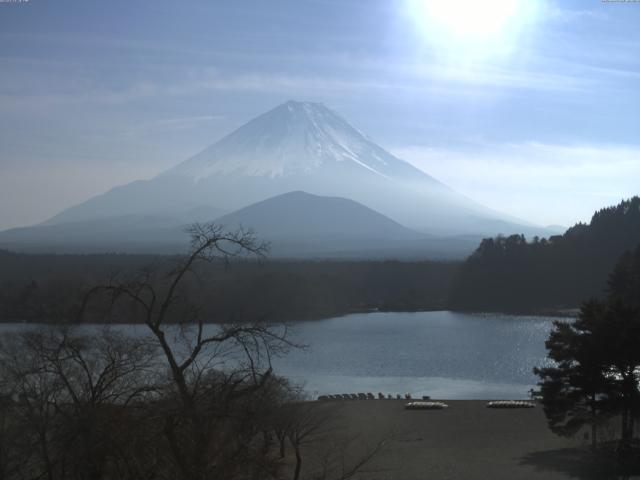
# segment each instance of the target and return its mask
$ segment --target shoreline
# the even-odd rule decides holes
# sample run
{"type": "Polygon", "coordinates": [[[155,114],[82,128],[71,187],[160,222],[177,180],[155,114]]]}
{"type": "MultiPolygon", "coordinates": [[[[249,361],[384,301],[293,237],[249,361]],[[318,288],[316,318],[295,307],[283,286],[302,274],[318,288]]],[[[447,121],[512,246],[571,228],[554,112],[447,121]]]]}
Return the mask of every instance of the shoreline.
{"type": "MultiPolygon", "coordinates": [[[[312,314],[292,320],[285,320],[284,323],[291,323],[319,321],[359,314],[378,313],[417,313],[446,312],[483,315],[492,314],[519,317],[531,317],[576,318],[580,311],[579,307],[556,309],[508,310],[493,310],[455,309],[443,304],[439,304],[431,307],[413,308],[390,308],[370,307],[356,308],[340,311],[312,314]]],[[[57,322],[29,321],[21,319],[0,318],[0,324],[58,325],[70,325],[77,324],[77,322],[57,322]]],[[[144,324],[141,322],[137,323],[127,322],[112,322],[111,325],[144,324]]],[[[225,322],[204,322],[211,325],[221,325],[225,322]]],[[[102,323],[82,323],[82,325],[102,325],[102,323]]],[[[273,324],[282,323],[278,321],[266,321],[273,324]]]]}

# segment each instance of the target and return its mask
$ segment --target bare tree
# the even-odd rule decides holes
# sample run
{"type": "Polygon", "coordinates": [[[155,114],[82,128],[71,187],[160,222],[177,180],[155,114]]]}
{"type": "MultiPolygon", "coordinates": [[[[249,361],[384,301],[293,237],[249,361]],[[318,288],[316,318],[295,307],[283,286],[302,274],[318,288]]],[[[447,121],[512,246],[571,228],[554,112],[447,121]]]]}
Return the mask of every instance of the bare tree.
{"type": "Polygon", "coordinates": [[[294,479],[347,479],[371,460],[377,449],[349,449],[355,438],[346,439],[340,452],[330,449],[342,441],[334,435],[332,411],[326,406],[306,401],[301,391],[273,373],[272,358],[295,345],[288,339],[286,326],[261,322],[229,323],[203,315],[193,297],[193,281],[199,282],[200,267],[215,261],[226,261],[246,255],[262,258],[267,248],[248,231],[229,232],[214,224],[192,226],[192,251],[169,268],[151,268],[129,277],[113,276],[104,284],[93,287],[84,295],[77,321],[107,319],[144,324],[145,335],[127,336],[112,327],[97,331],[95,326],[33,330],[6,337],[0,343],[0,398],[7,399],[0,410],[0,479],[94,480],[129,479],[279,479],[293,471],[294,479]],[[287,442],[296,456],[292,461],[284,455],[287,442]],[[274,449],[273,436],[280,441],[274,449]]]}
{"type": "Polygon", "coordinates": [[[295,464],[293,480],[299,480],[302,469],[303,456],[302,451],[303,446],[314,441],[317,441],[319,436],[323,434],[323,429],[326,429],[330,420],[332,412],[328,411],[327,406],[309,402],[301,402],[287,406],[290,411],[289,416],[289,421],[286,429],[288,438],[293,448],[295,455],[295,464]]]}
{"type": "MultiPolygon", "coordinates": [[[[113,446],[126,444],[125,412],[132,402],[140,401],[153,390],[152,377],[153,348],[145,341],[128,337],[117,332],[106,330],[85,335],[58,327],[23,332],[4,336],[0,347],[0,367],[4,381],[5,398],[9,398],[6,408],[11,412],[12,427],[19,432],[14,440],[19,447],[17,454],[25,459],[21,467],[22,476],[27,472],[34,478],[103,478],[112,466],[129,461],[113,446]]],[[[5,427],[3,433],[11,430],[5,427]]]]}
{"type": "Polygon", "coordinates": [[[281,326],[275,327],[259,322],[240,324],[207,325],[214,320],[201,317],[198,307],[187,302],[180,290],[187,278],[197,276],[199,264],[222,260],[227,263],[230,259],[251,255],[260,258],[267,252],[267,245],[257,241],[253,233],[242,229],[230,233],[217,224],[197,224],[188,229],[192,239],[191,253],[161,277],[149,271],[127,281],[112,279],[109,283],[92,288],[85,298],[80,314],[81,319],[93,297],[106,295],[112,308],[120,301],[126,301],[156,339],[168,367],[170,380],[166,397],[176,401],[167,401],[163,413],[163,433],[168,444],[177,474],[188,479],[203,479],[218,475],[232,475],[232,470],[240,468],[251,469],[254,465],[248,461],[251,431],[242,420],[238,407],[246,414],[250,405],[245,402],[266,386],[272,375],[271,356],[282,352],[292,344],[286,339],[287,329],[281,326]]]}

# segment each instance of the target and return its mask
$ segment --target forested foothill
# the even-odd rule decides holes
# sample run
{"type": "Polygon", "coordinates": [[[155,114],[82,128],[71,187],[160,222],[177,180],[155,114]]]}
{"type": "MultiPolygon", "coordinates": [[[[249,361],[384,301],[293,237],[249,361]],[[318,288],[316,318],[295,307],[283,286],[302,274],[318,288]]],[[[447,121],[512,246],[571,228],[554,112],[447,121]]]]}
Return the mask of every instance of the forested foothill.
{"type": "Polygon", "coordinates": [[[489,311],[538,311],[549,309],[576,308],[586,298],[595,297],[602,298],[605,294],[608,275],[620,257],[640,244],[640,198],[636,196],[617,205],[599,210],[593,216],[589,224],[579,223],[567,230],[565,234],[551,237],[547,239],[533,238],[530,242],[521,235],[484,239],[478,248],[462,265],[453,284],[450,297],[450,306],[455,309],[489,311]]]}
{"type": "MultiPolygon", "coordinates": [[[[278,261],[267,258],[260,260],[238,259],[230,263],[220,261],[200,266],[198,276],[189,279],[185,286],[192,297],[198,297],[209,321],[217,322],[262,320],[275,321],[321,318],[348,313],[378,310],[407,311],[445,309],[448,289],[459,263],[432,261],[407,262],[391,261],[278,261]]],[[[58,322],[72,317],[84,292],[93,285],[111,277],[124,278],[145,269],[168,270],[181,258],[177,256],[126,255],[115,254],[93,255],[70,255],[22,254],[0,251],[0,322],[58,322]]]]}

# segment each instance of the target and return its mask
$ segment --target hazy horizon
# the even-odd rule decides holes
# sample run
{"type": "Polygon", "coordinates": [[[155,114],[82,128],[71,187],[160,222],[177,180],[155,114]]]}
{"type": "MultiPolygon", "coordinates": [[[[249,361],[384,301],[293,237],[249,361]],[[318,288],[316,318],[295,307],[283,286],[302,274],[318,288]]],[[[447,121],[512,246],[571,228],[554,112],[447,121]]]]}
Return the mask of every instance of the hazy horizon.
{"type": "Polygon", "coordinates": [[[640,75],[639,3],[616,2],[488,0],[484,2],[460,2],[455,13],[443,3],[405,0],[391,2],[321,1],[252,4],[170,3],[45,1],[0,2],[0,107],[2,152],[0,158],[0,229],[33,224],[115,186],[150,177],[189,158],[258,115],[290,99],[323,102],[384,148],[480,204],[540,225],[567,225],[589,220],[593,211],[639,193],[640,163],[638,79],[640,75]]]}

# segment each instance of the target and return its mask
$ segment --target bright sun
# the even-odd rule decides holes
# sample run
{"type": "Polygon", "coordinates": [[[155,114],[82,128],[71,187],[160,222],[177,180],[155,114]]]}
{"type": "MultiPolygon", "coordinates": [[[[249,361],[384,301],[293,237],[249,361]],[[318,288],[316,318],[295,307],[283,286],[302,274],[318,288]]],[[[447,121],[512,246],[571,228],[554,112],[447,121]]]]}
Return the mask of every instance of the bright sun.
{"type": "Polygon", "coordinates": [[[428,42],[448,51],[454,50],[486,54],[491,51],[503,49],[513,43],[518,30],[531,15],[531,2],[523,0],[407,0],[409,14],[417,26],[421,34],[428,42]]]}
{"type": "Polygon", "coordinates": [[[434,22],[447,29],[454,35],[462,37],[481,37],[499,34],[507,25],[509,21],[518,13],[519,0],[424,0],[423,4],[424,10],[423,14],[429,16],[434,22]]]}

